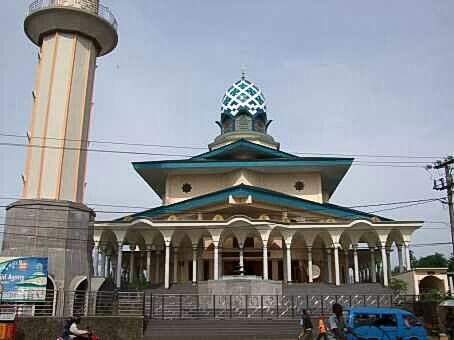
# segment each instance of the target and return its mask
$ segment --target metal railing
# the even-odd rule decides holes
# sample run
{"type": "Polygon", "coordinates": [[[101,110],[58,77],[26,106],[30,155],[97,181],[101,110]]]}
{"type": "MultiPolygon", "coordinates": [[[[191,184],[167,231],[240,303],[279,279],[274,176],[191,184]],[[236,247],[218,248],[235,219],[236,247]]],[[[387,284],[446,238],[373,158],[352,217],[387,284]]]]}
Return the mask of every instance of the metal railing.
{"type": "Polygon", "coordinates": [[[0,313],[14,313],[19,316],[66,316],[70,315],[87,316],[138,316],[156,320],[197,319],[294,319],[299,318],[303,309],[309,309],[312,313],[323,314],[331,313],[333,303],[339,303],[345,308],[368,306],[373,307],[409,306],[424,300],[424,296],[404,295],[290,295],[215,295],[161,294],[155,295],[148,291],[103,291],[86,293],[86,291],[59,291],[47,290],[44,301],[26,302],[20,302],[0,301],[0,313]]]}
{"type": "Polygon", "coordinates": [[[76,0],[76,3],[82,5],[79,7],[75,6],[66,0],[34,0],[29,6],[28,11],[25,15],[29,15],[37,11],[49,8],[56,7],[72,7],[80,9],[97,15],[101,18],[105,20],[117,30],[118,28],[118,23],[110,8],[107,7],[100,4],[98,6],[94,7],[86,5],[86,6],[83,5],[85,2],[81,0],[76,0]]]}

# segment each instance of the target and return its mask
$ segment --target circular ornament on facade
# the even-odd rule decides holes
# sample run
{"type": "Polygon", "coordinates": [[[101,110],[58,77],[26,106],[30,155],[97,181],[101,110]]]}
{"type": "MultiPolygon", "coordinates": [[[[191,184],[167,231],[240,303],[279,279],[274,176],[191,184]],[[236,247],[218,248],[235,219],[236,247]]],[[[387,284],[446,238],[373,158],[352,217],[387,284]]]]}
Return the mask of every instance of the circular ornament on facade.
{"type": "Polygon", "coordinates": [[[192,186],[188,183],[186,183],[182,185],[182,190],[184,193],[188,193],[191,192],[192,188],[192,186]]]}
{"type": "Polygon", "coordinates": [[[320,277],[321,271],[320,267],[319,266],[314,264],[313,266],[312,264],[312,271],[313,279],[316,279],[320,277]]]}
{"type": "Polygon", "coordinates": [[[303,181],[296,181],[295,185],[294,186],[297,191],[302,191],[304,189],[304,185],[305,186],[303,181]]]}

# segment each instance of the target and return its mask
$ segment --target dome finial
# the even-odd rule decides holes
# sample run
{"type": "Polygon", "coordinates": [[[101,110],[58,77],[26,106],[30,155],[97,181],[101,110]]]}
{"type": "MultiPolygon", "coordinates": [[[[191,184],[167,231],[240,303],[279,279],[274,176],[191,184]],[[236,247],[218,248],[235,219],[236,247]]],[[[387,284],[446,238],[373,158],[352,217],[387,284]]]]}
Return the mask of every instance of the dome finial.
{"type": "Polygon", "coordinates": [[[246,77],[246,66],[243,64],[241,67],[241,79],[243,79],[243,81],[246,77]]]}

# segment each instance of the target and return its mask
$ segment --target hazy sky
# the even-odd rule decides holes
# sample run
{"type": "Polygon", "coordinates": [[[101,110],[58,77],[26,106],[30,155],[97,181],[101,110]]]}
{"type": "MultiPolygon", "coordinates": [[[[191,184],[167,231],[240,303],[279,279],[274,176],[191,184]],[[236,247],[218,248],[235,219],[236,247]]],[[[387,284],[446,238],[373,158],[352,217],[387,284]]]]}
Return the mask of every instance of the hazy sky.
{"type": "MultiPolygon", "coordinates": [[[[240,77],[241,65],[246,65],[248,78],[261,87],[267,98],[269,120],[274,119],[270,132],[280,143],[283,151],[324,153],[416,155],[441,157],[453,153],[454,63],[454,2],[450,1],[264,1],[105,0],[119,21],[119,46],[113,53],[98,60],[95,89],[95,104],[90,133],[91,139],[167,145],[206,146],[219,132],[213,121],[219,119],[220,101],[225,90],[240,77]]],[[[29,0],[2,0],[0,15],[0,133],[24,134],[29,126],[37,49],[23,34],[23,20],[29,0]]],[[[439,197],[441,193],[433,191],[431,174],[422,168],[362,166],[352,167],[332,198],[333,203],[344,205],[412,200],[439,197]]],[[[159,199],[134,171],[130,162],[157,159],[162,157],[92,153],[89,157],[86,202],[147,206],[159,205],[159,199]]],[[[20,195],[25,149],[0,146],[0,197],[20,195]]],[[[448,222],[448,211],[439,202],[381,213],[390,218],[448,222]]],[[[429,222],[414,237],[414,244],[451,240],[445,224],[429,222]]],[[[192,155],[198,151],[136,147],[92,145],[92,147],[192,155]]],[[[415,247],[417,256],[437,251],[450,252],[450,247],[415,247]]],[[[20,139],[0,137],[0,142],[24,142],[20,139]]],[[[107,219],[109,215],[98,214],[98,219],[107,219]]]]}

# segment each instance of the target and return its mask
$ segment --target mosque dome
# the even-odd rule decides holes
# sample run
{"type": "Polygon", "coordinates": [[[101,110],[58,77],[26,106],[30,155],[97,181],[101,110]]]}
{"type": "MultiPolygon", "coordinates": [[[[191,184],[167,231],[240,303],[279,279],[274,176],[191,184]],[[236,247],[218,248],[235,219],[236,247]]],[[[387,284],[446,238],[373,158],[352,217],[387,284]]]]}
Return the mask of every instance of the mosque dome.
{"type": "Polygon", "coordinates": [[[268,128],[272,121],[267,119],[267,110],[265,97],[260,88],[246,78],[244,72],[239,80],[229,87],[222,98],[221,113],[221,120],[216,122],[221,130],[221,134],[217,137],[213,143],[209,145],[210,149],[218,147],[235,141],[239,139],[244,139],[278,149],[279,145],[268,133],[268,128]]]}
{"type": "Polygon", "coordinates": [[[249,112],[252,116],[258,112],[266,112],[266,107],[265,98],[262,92],[255,84],[248,80],[243,75],[241,79],[228,88],[222,100],[221,114],[227,114],[236,115],[240,110],[249,112]]]}

